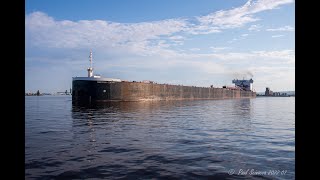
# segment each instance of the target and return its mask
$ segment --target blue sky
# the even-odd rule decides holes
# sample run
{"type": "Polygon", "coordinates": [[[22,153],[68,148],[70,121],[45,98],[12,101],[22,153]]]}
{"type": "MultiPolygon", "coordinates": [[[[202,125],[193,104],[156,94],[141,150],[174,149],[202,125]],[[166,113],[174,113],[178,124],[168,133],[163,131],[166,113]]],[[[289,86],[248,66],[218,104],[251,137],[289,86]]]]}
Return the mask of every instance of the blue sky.
{"type": "Polygon", "coordinates": [[[253,88],[258,92],[264,91],[266,86],[275,91],[295,90],[295,5],[293,0],[200,0],[153,0],[110,0],[106,1],[100,0],[80,1],[72,0],[64,1],[58,0],[52,1],[28,0],[25,7],[25,80],[25,92],[53,92],[69,90],[74,76],[87,76],[86,69],[89,65],[89,52],[93,50],[93,59],[94,73],[102,76],[132,81],[152,80],[161,83],[220,87],[224,85],[232,85],[232,79],[253,78],[253,88]]]}

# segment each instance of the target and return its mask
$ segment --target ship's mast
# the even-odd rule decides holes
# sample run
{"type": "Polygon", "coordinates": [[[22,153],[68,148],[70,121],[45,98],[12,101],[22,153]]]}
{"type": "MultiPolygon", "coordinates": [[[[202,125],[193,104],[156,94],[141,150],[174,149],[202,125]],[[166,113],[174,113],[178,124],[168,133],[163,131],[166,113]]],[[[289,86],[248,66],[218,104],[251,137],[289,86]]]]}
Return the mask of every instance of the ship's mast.
{"type": "Polygon", "coordinates": [[[92,61],[92,52],[90,49],[90,57],[89,55],[90,60],[89,58],[90,63],[90,67],[87,69],[88,73],[88,77],[92,77],[93,75],[92,61]]]}
{"type": "Polygon", "coordinates": [[[90,63],[90,68],[92,68],[92,51],[90,49],[90,54],[89,58],[91,59],[89,59],[90,63]]]}

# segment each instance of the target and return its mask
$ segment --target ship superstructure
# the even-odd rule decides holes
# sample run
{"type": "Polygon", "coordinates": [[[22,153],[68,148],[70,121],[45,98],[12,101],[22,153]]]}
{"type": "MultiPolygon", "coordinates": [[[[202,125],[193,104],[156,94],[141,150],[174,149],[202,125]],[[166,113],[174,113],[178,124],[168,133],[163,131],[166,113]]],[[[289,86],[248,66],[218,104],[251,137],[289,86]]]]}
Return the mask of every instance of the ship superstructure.
{"type": "Polygon", "coordinates": [[[252,85],[253,81],[252,79],[248,80],[242,79],[244,80],[242,80],[235,79],[231,82],[235,84],[235,86],[241,88],[243,90],[247,91],[251,91],[253,90],[252,85]]]}

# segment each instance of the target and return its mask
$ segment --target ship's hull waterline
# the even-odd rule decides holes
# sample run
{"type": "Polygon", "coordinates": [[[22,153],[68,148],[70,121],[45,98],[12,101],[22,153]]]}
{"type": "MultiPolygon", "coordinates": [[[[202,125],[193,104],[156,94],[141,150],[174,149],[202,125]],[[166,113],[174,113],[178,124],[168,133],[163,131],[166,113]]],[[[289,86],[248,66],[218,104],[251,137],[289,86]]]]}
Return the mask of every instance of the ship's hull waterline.
{"type": "Polygon", "coordinates": [[[256,98],[256,93],[252,91],[246,91],[238,89],[219,88],[209,87],[204,87],[186,86],[178,85],[160,84],[154,83],[132,82],[125,82],[99,81],[77,80],[73,80],[72,85],[72,101],[76,102],[79,101],[104,102],[105,101],[148,101],[171,100],[191,100],[220,99],[229,99],[252,98],[256,98]]]}

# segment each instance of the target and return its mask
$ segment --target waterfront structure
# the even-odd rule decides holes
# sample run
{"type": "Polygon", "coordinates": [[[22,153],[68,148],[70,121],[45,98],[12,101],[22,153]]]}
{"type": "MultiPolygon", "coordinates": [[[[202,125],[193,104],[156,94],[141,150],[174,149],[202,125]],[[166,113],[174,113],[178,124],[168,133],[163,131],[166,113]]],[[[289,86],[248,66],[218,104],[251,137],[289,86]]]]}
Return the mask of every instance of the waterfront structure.
{"type": "Polygon", "coordinates": [[[273,91],[271,91],[269,87],[266,87],[265,94],[265,96],[272,96],[273,95],[273,91]]]}
{"type": "Polygon", "coordinates": [[[290,95],[286,93],[276,92],[271,91],[269,87],[266,87],[265,94],[264,96],[269,96],[284,97],[288,97],[293,96],[295,95],[290,95]]]}

